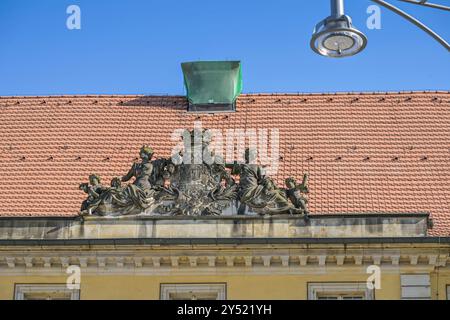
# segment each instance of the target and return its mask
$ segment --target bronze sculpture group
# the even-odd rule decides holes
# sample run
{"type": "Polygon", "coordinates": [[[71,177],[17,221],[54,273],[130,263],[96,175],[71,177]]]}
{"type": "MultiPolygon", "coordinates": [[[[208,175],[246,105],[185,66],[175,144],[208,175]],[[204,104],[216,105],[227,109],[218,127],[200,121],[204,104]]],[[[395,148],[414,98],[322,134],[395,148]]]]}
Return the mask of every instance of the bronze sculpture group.
{"type": "MultiPolygon", "coordinates": [[[[297,184],[293,177],[285,179],[286,188],[279,188],[272,179],[264,174],[261,166],[255,164],[256,151],[250,149],[246,149],[244,162],[227,164],[217,161],[212,164],[203,163],[199,164],[176,164],[170,159],[153,159],[153,150],[147,146],[143,146],[140,151],[140,161],[133,164],[128,173],[120,178],[116,177],[112,179],[110,186],[101,185],[100,177],[96,175],[89,175],[89,183],[82,183],[79,188],[88,194],[82,204],[80,214],[85,215],[113,216],[134,215],[188,215],[193,216],[235,214],[241,215],[248,214],[270,215],[279,214],[300,214],[307,217],[307,199],[302,195],[308,193],[308,174],[304,175],[301,183],[297,184]],[[123,187],[122,182],[127,182],[134,178],[134,182],[123,187]],[[238,183],[234,177],[238,178],[238,183]]],[[[208,148],[208,144],[204,144],[203,148],[208,148]]]]}

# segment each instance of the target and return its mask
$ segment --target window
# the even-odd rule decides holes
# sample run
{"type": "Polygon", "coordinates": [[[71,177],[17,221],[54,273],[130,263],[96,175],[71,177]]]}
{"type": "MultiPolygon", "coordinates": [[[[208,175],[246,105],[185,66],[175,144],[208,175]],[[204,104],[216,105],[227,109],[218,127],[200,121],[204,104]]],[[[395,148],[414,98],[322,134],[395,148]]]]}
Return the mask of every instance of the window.
{"type": "Polygon", "coordinates": [[[226,284],[161,284],[161,289],[160,296],[161,300],[226,300],[226,284]]]}
{"type": "Polygon", "coordinates": [[[363,283],[308,283],[308,299],[311,300],[374,300],[374,295],[373,290],[368,288],[365,282],[363,283]]]}
{"type": "Polygon", "coordinates": [[[14,294],[16,300],[79,300],[79,290],[68,289],[65,284],[54,284],[50,285],[44,284],[16,284],[15,287],[15,296],[14,294]]]}
{"type": "Polygon", "coordinates": [[[362,293],[342,293],[336,292],[338,293],[332,293],[318,294],[317,296],[317,300],[364,300],[365,295],[362,293]]]}
{"type": "Polygon", "coordinates": [[[430,277],[429,274],[402,274],[401,277],[401,298],[405,300],[426,300],[431,299],[430,277]]]}

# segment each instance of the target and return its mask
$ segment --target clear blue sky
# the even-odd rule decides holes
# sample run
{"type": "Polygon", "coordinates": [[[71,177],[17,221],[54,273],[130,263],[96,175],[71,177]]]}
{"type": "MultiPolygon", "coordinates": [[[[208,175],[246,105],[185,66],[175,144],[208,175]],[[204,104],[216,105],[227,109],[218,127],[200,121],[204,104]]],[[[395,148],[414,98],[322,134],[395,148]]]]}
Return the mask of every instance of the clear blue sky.
{"type": "MultiPolygon", "coordinates": [[[[314,54],[309,47],[310,35],[315,24],[329,14],[329,0],[184,0],[0,0],[0,95],[115,94],[184,94],[180,62],[195,60],[241,60],[243,68],[244,92],[323,92],[346,91],[450,90],[450,54],[421,30],[387,10],[382,8],[382,30],[368,30],[366,26],[367,7],[373,3],[368,0],[346,0],[346,12],[353,17],[354,24],[369,37],[368,48],[360,55],[345,59],[329,59],[314,54]],[[81,30],[67,30],[66,25],[66,9],[71,3],[81,7],[81,30]]],[[[420,18],[450,41],[450,13],[389,0],[420,18]]],[[[445,4],[448,0],[437,0],[445,4]]]]}

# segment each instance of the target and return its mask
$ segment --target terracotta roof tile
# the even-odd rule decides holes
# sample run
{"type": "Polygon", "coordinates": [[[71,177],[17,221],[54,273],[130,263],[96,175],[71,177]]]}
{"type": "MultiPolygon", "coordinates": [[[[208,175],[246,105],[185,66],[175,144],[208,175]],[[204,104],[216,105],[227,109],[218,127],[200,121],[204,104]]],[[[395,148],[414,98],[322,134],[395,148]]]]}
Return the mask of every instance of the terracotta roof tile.
{"type": "Polygon", "coordinates": [[[192,128],[194,121],[201,119],[203,128],[225,129],[230,128],[278,128],[280,132],[280,167],[275,179],[281,185],[285,177],[293,175],[299,179],[304,171],[310,172],[310,209],[313,214],[328,213],[399,212],[430,212],[435,223],[431,234],[435,236],[450,236],[450,92],[403,92],[397,93],[282,94],[244,94],[238,100],[236,113],[208,115],[186,113],[186,98],[175,96],[74,96],[50,97],[0,97],[0,216],[71,216],[76,214],[84,197],[77,187],[92,172],[99,173],[107,182],[114,176],[124,174],[136,157],[141,144],[152,144],[157,156],[168,156],[173,146],[170,136],[173,130],[179,128],[192,128]]]}

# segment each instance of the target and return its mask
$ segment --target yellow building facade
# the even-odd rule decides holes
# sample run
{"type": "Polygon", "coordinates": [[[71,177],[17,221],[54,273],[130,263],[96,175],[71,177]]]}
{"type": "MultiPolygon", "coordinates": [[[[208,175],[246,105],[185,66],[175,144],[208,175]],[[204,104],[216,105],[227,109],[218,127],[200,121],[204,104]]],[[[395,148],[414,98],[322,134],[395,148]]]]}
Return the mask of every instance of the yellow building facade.
{"type": "Polygon", "coordinates": [[[427,215],[348,216],[312,218],[307,226],[301,218],[289,217],[263,218],[233,217],[225,218],[170,218],[137,219],[133,218],[114,220],[101,218],[73,219],[28,219],[2,220],[2,234],[9,237],[1,241],[0,262],[0,299],[250,299],[377,299],[447,299],[450,282],[449,256],[450,244],[447,238],[424,237],[427,227],[427,215]],[[350,231],[352,235],[361,233],[361,237],[346,237],[350,231]]]}

